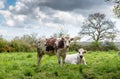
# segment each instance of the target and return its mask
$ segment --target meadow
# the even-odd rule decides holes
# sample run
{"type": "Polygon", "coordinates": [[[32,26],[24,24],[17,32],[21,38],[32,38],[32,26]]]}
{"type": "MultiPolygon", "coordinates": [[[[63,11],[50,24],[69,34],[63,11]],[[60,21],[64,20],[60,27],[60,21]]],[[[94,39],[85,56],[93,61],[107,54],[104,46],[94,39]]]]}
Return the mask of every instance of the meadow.
{"type": "MultiPolygon", "coordinates": [[[[0,79],[120,79],[120,59],[118,56],[116,51],[100,52],[102,51],[87,51],[89,52],[85,54],[85,58],[87,63],[86,67],[85,65],[74,65],[66,64],[62,66],[60,65],[58,65],[56,56],[50,56],[46,55],[42,58],[41,63],[41,65],[39,66],[36,65],[37,59],[37,54],[36,52],[32,53],[21,52],[17,53],[18,52],[10,53],[0,53],[0,79]]],[[[67,52],[70,53],[76,53],[74,52],[67,52]]]]}

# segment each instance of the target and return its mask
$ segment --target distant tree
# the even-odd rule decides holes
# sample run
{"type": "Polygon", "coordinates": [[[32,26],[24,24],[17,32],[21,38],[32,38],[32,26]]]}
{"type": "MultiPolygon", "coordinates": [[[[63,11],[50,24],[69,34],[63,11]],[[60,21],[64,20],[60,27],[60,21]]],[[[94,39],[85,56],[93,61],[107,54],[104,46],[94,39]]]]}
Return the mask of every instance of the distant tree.
{"type": "Polygon", "coordinates": [[[21,37],[15,37],[11,42],[11,47],[12,45],[13,49],[14,47],[17,52],[24,51],[22,52],[27,52],[31,51],[31,52],[36,50],[36,42],[37,38],[35,37],[38,35],[34,34],[30,34],[32,35],[24,35],[21,37]]]}
{"type": "Polygon", "coordinates": [[[58,36],[56,32],[55,34],[54,32],[53,37],[57,38],[58,36]]]}
{"type": "Polygon", "coordinates": [[[24,40],[22,41],[27,42],[32,45],[35,45],[37,38],[36,39],[37,34],[34,33],[30,35],[23,35],[25,36],[21,37],[21,40],[24,40]]]}
{"type": "Polygon", "coordinates": [[[120,0],[104,0],[106,1],[110,1],[114,3],[114,6],[113,11],[117,17],[120,17],[120,0]]]}
{"type": "Polygon", "coordinates": [[[69,36],[69,34],[67,34],[67,31],[63,29],[59,29],[61,30],[59,31],[58,32],[53,34],[53,37],[58,37],[69,36]]]}
{"type": "Polygon", "coordinates": [[[105,14],[97,13],[93,13],[95,14],[90,14],[88,18],[83,24],[81,28],[81,31],[78,33],[82,35],[87,35],[91,36],[93,40],[97,42],[104,39],[109,37],[110,38],[114,39],[116,34],[115,26],[114,25],[112,21],[108,20],[105,18],[105,14]]]}
{"type": "Polygon", "coordinates": [[[6,49],[4,48],[8,47],[8,41],[1,36],[3,35],[0,35],[0,52],[6,52],[6,49]]]}

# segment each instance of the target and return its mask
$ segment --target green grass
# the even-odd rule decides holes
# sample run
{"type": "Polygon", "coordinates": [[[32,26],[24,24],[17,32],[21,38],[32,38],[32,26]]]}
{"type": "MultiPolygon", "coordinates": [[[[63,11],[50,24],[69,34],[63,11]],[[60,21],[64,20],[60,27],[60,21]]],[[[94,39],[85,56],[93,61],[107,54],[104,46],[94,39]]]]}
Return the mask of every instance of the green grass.
{"type": "MultiPolygon", "coordinates": [[[[87,62],[87,66],[83,65],[74,65],[66,64],[62,66],[60,65],[58,65],[57,61],[56,56],[50,56],[46,55],[42,58],[41,63],[41,65],[39,66],[36,65],[37,59],[37,54],[35,53],[0,53],[0,79],[120,79],[120,58],[118,58],[117,53],[116,51],[103,52],[97,51],[96,52],[88,51],[88,52],[85,56],[87,62]]],[[[74,52],[68,52],[71,53],[76,53],[74,52]]]]}

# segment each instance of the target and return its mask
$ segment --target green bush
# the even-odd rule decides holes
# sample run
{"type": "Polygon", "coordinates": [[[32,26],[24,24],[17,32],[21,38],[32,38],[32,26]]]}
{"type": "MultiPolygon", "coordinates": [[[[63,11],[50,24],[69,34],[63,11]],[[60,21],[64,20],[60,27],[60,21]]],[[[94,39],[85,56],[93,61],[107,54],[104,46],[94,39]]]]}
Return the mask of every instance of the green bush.
{"type": "Polygon", "coordinates": [[[80,44],[72,43],[70,46],[69,50],[72,51],[74,51],[82,47],[80,44]]]}
{"type": "Polygon", "coordinates": [[[83,46],[80,46],[87,50],[96,51],[105,51],[114,50],[118,50],[118,47],[113,43],[115,42],[111,42],[105,41],[107,42],[92,42],[87,45],[83,46]]]}
{"type": "Polygon", "coordinates": [[[102,49],[106,51],[113,50],[118,50],[117,46],[112,42],[110,42],[106,41],[102,46],[102,49]]]}
{"type": "Polygon", "coordinates": [[[32,44],[30,40],[29,42],[30,39],[25,39],[25,36],[23,40],[22,36],[21,38],[12,40],[11,43],[11,45],[10,46],[14,48],[16,52],[35,52],[36,50],[36,48],[34,42],[32,44]]]}
{"type": "Polygon", "coordinates": [[[101,50],[101,43],[99,42],[92,42],[87,45],[83,46],[84,49],[90,50],[94,51],[101,50]]]}
{"type": "Polygon", "coordinates": [[[0,52],[6,52],[6,49],[4,49],[8,46],[8,42],[4,39],[0,37],[0,52]]]}

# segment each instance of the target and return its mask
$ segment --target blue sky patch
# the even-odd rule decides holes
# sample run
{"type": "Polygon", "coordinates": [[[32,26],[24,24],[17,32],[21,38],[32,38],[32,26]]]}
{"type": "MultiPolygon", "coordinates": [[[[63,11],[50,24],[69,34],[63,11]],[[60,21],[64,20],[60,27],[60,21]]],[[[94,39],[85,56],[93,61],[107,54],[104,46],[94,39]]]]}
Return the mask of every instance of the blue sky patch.
{"type": "Polygon", "coordinates": [[[15,4],[17,0],[6,0],[7,4],[10,5],[15,5],[15,4]]]}

